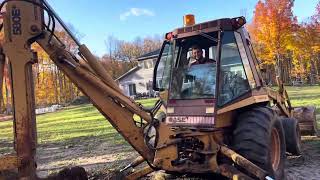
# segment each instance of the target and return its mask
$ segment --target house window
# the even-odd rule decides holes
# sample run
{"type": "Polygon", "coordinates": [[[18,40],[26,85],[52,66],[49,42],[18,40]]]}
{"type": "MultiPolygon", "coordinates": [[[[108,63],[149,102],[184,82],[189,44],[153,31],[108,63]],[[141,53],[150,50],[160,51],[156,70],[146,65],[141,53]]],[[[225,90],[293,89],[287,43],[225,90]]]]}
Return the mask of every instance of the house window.
{"type": "Polygon", "coordinates": [[[140,66],[143,70],[144,68],[144,62],[142,61],[141,63],[141,61],[137,64],[139,64],[139,68],[140,66]]]}
{"type": "Polygon", "coordinates": [[[157,80],[157,87],[162,87],[162,79],[158,79],[160,80],[157,80]]]}
{"type": "Polygon", "coordinates": [[[145,60],[144,63],[144,68],[147,69],[152,68],[152,61],[148,60],[145,60]]]}
{"type": "Polygon", "coordinates": [[[151,90],[152,84],[151,82],[147,82],[146,85],[146,89],[147,91],[151,90]]]}
{"type": "Polygon", "coordinates": [[[134,84],[129,84],[129,94],[130,96],[135,95],[136,95],[136,85],[134,84]]]}
{"type": "Polygon", "coordinates": [[[156,65],[157,59],[158,58],[155,58],[151,61],[153,61],[153,67],[156,65]]]}

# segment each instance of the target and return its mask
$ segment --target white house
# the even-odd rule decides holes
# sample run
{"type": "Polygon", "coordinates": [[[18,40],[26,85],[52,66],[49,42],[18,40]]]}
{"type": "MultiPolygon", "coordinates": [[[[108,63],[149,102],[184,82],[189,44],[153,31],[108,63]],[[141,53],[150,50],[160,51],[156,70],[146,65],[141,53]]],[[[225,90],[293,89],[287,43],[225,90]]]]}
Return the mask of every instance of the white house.
{"type": "Polygon", "coordinates": [[[120,87],[126,95],[132,97],[147,96],[151,97],[155,95],[153,89],[152,90],[153,73],[154,67],[156,63],[156,61],[160,52],[160,49],[157,50],[140,56],[137,60],[139,65],[135,67],[130,70],[121,76],[117,79],[116,80],[119,84],[120,87]]]}

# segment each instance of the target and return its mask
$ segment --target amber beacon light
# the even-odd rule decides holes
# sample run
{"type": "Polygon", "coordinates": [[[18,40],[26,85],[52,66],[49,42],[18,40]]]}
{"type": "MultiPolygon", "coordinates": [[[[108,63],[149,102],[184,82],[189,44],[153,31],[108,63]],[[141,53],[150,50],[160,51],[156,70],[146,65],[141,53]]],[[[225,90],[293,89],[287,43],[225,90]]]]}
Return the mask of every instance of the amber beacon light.
{"type": "Polygon", "coordinates": [[[183,19],[184,21],[184,26],[186,27],[187,26],[191,26],[195,24],[195,16],[191,14],[186,14],[188,15],[185,15],[183,19]]]}

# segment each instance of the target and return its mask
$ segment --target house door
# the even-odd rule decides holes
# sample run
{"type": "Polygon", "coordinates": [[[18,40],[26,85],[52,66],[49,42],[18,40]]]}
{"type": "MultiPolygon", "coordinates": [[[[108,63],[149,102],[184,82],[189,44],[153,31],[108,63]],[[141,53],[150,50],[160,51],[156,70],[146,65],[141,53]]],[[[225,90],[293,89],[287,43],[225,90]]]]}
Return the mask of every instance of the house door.
{"type": "Polygon", "coordinates": [[[130,96],[135,95],[136,95],[136,85],[134,84],[129,84],[129,94],[130,96]]]}

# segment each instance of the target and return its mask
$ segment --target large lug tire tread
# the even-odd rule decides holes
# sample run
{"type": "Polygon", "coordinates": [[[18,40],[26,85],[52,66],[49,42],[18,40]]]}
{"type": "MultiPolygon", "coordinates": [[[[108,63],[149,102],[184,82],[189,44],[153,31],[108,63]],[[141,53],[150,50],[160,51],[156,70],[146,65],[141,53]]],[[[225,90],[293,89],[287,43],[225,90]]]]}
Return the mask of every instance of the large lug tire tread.
{"type": "Polygon", "coordinates": [[[284,169],[286,156],[285,152],[286,152],[284,132],[281,122],[276,114],[272,109],[265,107],[254,107],[243,112],[237,117],[235,129],[233,133],[232,148],[237,152],[258,166],[270,173],[271,176],[276,179],[284,179],[284,169]],[[277,169],[273,170],[272,166],[271,157],[271,134],[274,127],[279,134],[280,144],[280,161],[277,169]]]}
{"type": "Polygon", "coordinates": [[[301,153],[301,138],[299,125],[297,119],[293,118],[282,118],[282,123],[285,134],[286,147],[286,151],[294,155],[300,155],[301,153]]]}

